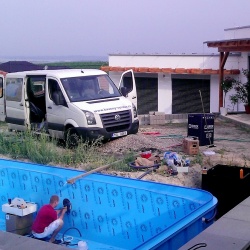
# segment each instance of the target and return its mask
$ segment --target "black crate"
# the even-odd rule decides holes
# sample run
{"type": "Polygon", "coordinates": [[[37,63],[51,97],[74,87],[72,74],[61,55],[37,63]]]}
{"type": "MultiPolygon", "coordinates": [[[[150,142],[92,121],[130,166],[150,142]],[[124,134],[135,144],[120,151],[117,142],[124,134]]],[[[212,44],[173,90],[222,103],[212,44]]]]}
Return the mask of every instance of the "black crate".
{"type": "Polygon", "coordinates": [[[211,193],[218,199],[217,214],[217,219],[224,215],[226,213],[245,199],[250,196],[250,168],[222,165],[217,165],[207,171],[207,174],[202,173],[202,189],[203,189],[211,193]],[[242,180],[240,177],[240,169],[243,169],[243,174],[244,178],[242,180]]]}
{"type": "Polygon", "coordinates": [[[188,114],[188,131],[187,135],[190,136],[194,136],[199,138],[199,145],[201,146],[208,145],[212,145],[214,141],[214,114],[208,113],[206,114],[188,114]]]}

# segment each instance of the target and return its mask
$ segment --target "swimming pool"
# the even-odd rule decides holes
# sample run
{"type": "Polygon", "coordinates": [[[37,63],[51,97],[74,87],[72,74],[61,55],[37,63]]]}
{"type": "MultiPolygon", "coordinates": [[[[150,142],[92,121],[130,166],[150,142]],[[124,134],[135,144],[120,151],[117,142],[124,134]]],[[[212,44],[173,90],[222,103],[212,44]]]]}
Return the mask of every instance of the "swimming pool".
{"type": "MultiPolygon", "coordinates": [[[[64,225],[60,235],[72,243],[72,249],[81,240],[86,241],[90,250],[95,249],[177,249],[213,223],[213,220],[205,220],[213,217],[216,209],[217,199],[208,192],[202,190],[140,180],[100,174],[92,174],[78,180],[72,184],[68,184],[67,180],[83,173],[83,171],[71,169],[0,159],[0,182],[1,194],[0,205],[7,203],[9,199],[17,197],[22,198],[26,201],[36,203],[38,208],[48,203],[51,195],[56,194],[60,197],[61,205],[64,198],[71,200],[72,208],[70,214],[65,214],[64,225]]],[[[5,231],[5,213],[0,211],[0,229],[5,231]]]]}

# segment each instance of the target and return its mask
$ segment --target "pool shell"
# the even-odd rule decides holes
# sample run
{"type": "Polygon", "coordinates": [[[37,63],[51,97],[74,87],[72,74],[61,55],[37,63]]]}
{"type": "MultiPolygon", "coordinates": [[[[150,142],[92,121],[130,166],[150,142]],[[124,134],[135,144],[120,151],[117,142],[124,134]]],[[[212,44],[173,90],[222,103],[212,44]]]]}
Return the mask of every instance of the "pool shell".
{"type": "MultiPolygon", "coordinates": [[[[74,184],[68,184],[67,180],[85,172],[79,170],[0,159],[0,182],[1,194],[0,205],[7,203],[9,199],[17,197],[22,198],[26,201],[37,203],[38,211],[41,206],[48,203],[51,195],[56,194],[60,197],[61,207],[64,198],[71,200],[72,208],[70,214],[66,214],[64,220],[64,226],[61,231],[63,236],[77,241],[82,240],[87,242],[89,250],[94,249],[177,249],[213,223],[212,218],[216,211],[217,199],[207,191],[141,180],[98,174],[93,174],[77,180],[74,184]]],[[[0,229],[5,230],[5,213],[0,211],[0,229]]]]}

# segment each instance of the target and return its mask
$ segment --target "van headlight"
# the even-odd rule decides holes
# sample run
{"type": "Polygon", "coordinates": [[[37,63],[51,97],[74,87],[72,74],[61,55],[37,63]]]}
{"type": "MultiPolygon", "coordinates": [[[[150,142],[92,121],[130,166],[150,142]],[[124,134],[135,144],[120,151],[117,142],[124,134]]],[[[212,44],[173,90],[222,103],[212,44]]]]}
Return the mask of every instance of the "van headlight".
{"type": "Polygon", "coordinates": [[[132,103],[133,108],[134,118],[136,118],[138,116],[136,106],[133,104],[132,103]]]}
{"type": "Polygon", "coordinates": [[[88,126],[89,125],[95,125],[96,124],[96,120],[94,114],[91,112],[87,111],[83,111],[85,114],[88,126]]]}

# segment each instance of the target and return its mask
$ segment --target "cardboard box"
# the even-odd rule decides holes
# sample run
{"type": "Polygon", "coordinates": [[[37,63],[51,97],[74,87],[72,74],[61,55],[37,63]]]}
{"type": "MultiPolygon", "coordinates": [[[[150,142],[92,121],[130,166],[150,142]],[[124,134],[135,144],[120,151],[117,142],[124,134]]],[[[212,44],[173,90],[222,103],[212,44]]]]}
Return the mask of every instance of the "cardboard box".
{"type": "Polygon", "coordinates": [[[33,214],[29,214],[21,217],[16,215],[6,213],[8,214],[5,215],[6,223],[6,231],[9,232],[21,235],[25,235],[30,233],[33,221],[33,214]]]}
{"type": "Polygon", "coordinates": [[[199,141],[197,137],[186,137],[188,138],[184,138],[183,143],[183,149],[184,153],[188,154],[189,155],[197,155],[199,152],[199,141]]]}
{"type": "Polygon", "coordinates": [[[2,205],[2,211],[9,214],[21,216],[25,216],[29,214],[33,213],[37,211],[37,205],[34,203],[26,203],[27,207],[23,209],[16,207],[11,204],[10,204],[7,203],[2,205]]]}

